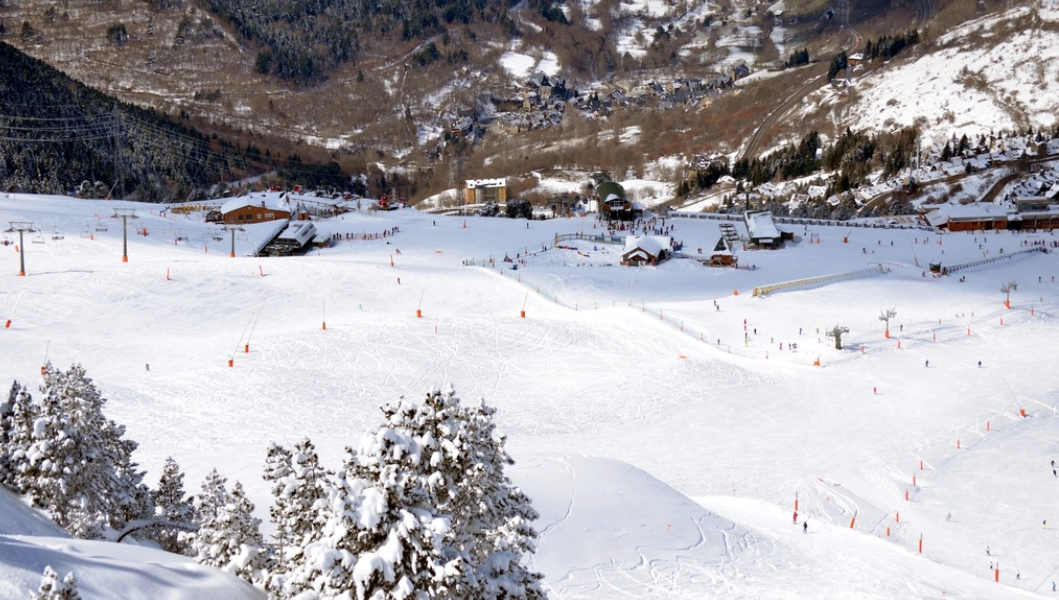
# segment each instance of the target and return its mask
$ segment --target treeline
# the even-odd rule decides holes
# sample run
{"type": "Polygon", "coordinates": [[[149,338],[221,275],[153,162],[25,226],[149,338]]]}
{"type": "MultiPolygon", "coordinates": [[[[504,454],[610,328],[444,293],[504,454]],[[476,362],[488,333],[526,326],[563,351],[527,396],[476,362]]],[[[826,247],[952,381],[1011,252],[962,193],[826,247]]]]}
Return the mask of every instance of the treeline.
{"type": "MultiPolygon", "coordinates": [[[[336,470],[321,465],[313,442],[305,438],[291,448],[273,443],[267,450],[263,475],[274,497],[269,512],[275,533],[267,542],[241,482],[230,483],[214,468],[193,497],[186,493],[178,464],[167,459],[157,489],[148,488],[131,456],[138,444],[124,438],[124,428],[103,416],[105,399],[80,365],[63,372],[46,365],[39,401],[16,381],[6,400],[0,400],[0,483],[27,497],[67,531],[79,537],[119,541],[129,536],[244,578],[274,598],[458,598],[543,600],[542,576],[525,565],[538,537],[530,523],[539,517],[527,497],[503,472],[513,462],[494,426],[494,409],[480,402],[464,407],[453,391],[430,390],[421,404],[403,399],[383,407],[379,427],[363,437],[336,470]]],[[[56,589],[58,574],[46,572],[41,588],[56,589]]]]}
{"type": "MultiPolygon", "coordinates": [[[[710,189],[722,176],[729,175],[740,182],[739,191],[743,189],[743,182],[756,186],[779,179],[788,180],[806,177],[825,170],[834,173],[828,184],[827,196],[843,193],[864,184],[872,172],[881,172],[883,176],[889,177],[912,165],[915,158],[918,128],[908,127],[890,133],[871,135],[863,131],[854,131],[849,128],[829,145],[823,145],[819,132],[811,131],[797,144],[789,144],[769,155],[752,159],[741,158],[729,167],[726,160],[715,160],[705,167],[694,171],[678,188],[678,195],[686,196],[697,190],[710,189]]],[[[957,152],[962,152],[970,146],[965,137],[957,146],[957,152]]]]}
{"type": "Polygon", "coordinates": [[[362,43],[374,46],[377,39],[414,41],[445,33],[451,28],[481,22],[499,22],[508,7],[496,0],[393,0],[381,3],[370,0],[318,0],[311,2],[296,0],[200,0],[207,9],[232,24],[239,34],[265,46],[256,58],[255,67],[259,72],[293,80],[308,81],[319,80],[338,65],[349,61],[356,62],[362,50],[362,43]]]}
{"type": "Polygon", "coordinates": [[[879,57],[886,61],[894,57],[905,48],[919,42],[919,32],[915,29],[911,29],[903,34],[899,34],[894,36],[883,36],[875,40],[868,40],[865,45],[864,54],[866,60],[874,60],[879,57]]]}
{"type": "Polygon", "coordinates": [[[152,112],[119,102],[79,83],[41,61],[28,56],[0,41],[0,190],[39,193],[67,193],[74,191],[96,195],[111,193],[147,201],[156,201],[177,198],[182,200],[221,180],[245,174],[247,166],[234,164],[223,142],[208,139],[196,131],[165,119],[152,112]]]}
{"type": "Polygon", "coordinates": [[[735,162],[731,171],[732,177],[748,181],[758,185],[768,182],[778,176],[784,179],[792,179],[811,174],[820,169],[820,162],[816,154],[821,148],[821,140],[819,132],[813,131],[808,134],[796,145],[786,145],[779,150],[765,157],[756,157],[750,160],[743,158],[735,162]]]}

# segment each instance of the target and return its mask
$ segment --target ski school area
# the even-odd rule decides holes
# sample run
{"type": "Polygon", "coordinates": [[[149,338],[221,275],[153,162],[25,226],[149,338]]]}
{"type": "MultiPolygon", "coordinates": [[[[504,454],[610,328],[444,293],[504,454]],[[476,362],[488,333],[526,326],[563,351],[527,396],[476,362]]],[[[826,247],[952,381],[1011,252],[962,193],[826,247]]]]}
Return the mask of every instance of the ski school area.
{"type": "Polygon", "coordinates": [[[791,236],[771,250],[752,243],[746,227],[736,221],[728,247],[739,268],[706,266],[725,233],[715,219],[675,218],[638,228],[637,234],[663,233],[684,248],[651,266],[621,265],[633,247],[591,217],[540,221],[428,215],[412,209],[351,213],[313,219],[318,236],[339,242],[290,257],[252,256],[264,235],[251,226],[227,231],[195,215],[140,203],[1,194],[0,213],[0,385],[20,381],[35,389],[41,365],[81,363],[108,399],[107,412],[140,446],[135,456],[152,481],[169,455],[182,465],[192,494],[212,467],[243,484],[266,522],[269,494],[260,474],[268,443],[312,438],[324,463],[339,464],[343,450],[379,421],[382,403],[452,383],[464,401],[481,398],[496,409],[497,426],[516,461],[510,472],[541,514],[536,562],[552,598],[1028,598],[1050,594],[1059,576],[1059,502],[1051,460],[1059,460],[1059,372],[1054,367],[1059,291],[1058,237],[1051,232],[969,231],[815,224],[777,227],[791,236]]]}

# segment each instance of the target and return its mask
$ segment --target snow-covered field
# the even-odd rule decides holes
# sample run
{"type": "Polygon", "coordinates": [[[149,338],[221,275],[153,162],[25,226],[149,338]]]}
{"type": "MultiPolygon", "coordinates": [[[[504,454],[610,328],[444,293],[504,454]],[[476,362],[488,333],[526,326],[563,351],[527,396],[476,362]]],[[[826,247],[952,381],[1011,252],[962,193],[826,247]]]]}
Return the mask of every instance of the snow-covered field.
{"type": "MultiPolygon", "coordinates": [[[[236,258],[195,213],[186,217],[141,204],[130,227],[127,264],[122,262],[121,224],[111,209],[133,204],[2,194],[0,223],[29,219],[43,232],[25,237],[25,278],[13,245],[0,246],[0,326],[0,385],[17,379],[35,389],[45,359],[62,368],[79,361],[108,397],[107,415],[125,426],[153,486],[167,455],[177,459],[193,492],[211,468],[243,483],[264,519],[270,499],[261,475],[267,444],[311,437],[326,465],[339,466],[345,448],[378,422],[382,403],[452,383],[465,402],[483,398],[494,407],[516,464],[510,472],[541,513],[536,561],[553,598],[1020,598],[1052,594],[1052,581],[1059,581],[1059,502],[1050,460],[1059,460],[1059,373],[1053,368],[1059,302],[1059,261],[1054,254],[1032,253],[935,279],[923,270],[930,261],[950,266],[1018,251],[1022,243],[1059,241],[1052,234],[942,234],[920,230],[798,226],[794,242],[777,251],[737,251],[742,269],[710,269],[685,258],[644,270],[619,267],[619,249],[582,240],[551,248],[555,233],[599,233],[591,218],[536,221],[429,216],[412,210],[346,216],[316,223],[325,234],[376,234],[400,228],[391,238],[348,241],[301,258],[247,258],[250,239],[236,239],[236,258]],[[886,272],[776,291],[765,298],[752,297],[754,287],[881,266],[886,272]],[[823,333],[837,324],[849,327],[840,352],[823,333]],[[879,314],[891,307],[897,310],[887,339],[879,314]],[[1006,310],[1001,285],[1019,283],[1006,310]]],[[[232,598],[231,580],[185,562],[160,569],[158,555],[141,549],[144,568],[117,566],[99,550],[28,524],[19,504],[0,494],[0,597],[23,597],[36,587],[45,563],[76,572],[86,598],[114,597],[98,584],[127,571],[154,583],[143,597],[232,598]],[[208,590],[184,590],[181,577],[212,583],[208,590]]],[[[709,252],[720,237],[716,221],[678,218],[673,236],[690,252],[709,252]]]]}

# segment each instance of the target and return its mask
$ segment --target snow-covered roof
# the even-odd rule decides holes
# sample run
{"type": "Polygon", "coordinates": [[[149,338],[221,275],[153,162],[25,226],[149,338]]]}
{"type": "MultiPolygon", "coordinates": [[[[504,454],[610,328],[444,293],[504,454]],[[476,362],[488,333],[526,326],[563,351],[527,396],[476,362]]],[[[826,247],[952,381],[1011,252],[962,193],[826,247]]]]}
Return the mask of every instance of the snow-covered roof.
{"type": "Polygon", "coordinates": [[[265,192],[257,194],[253,194],[237,197],[227,201],[221,206],[221,212],[225,214],[249,206],[259,206],[274,210],[291,211],[290,207],[283,194],[274,192],[265,192]]]}
{"type": "Polygon", "coordinates": [[[626,238],[625,247],[626,252],[639,248],[647,252],[656,257],[660,255],[663,250],[669,251],[671,247],[670,240],[667,236],[643,235],[645,236],[630,236],[626,238]]]}
{"type": "Polygon", "coordinates": [[[826,194],[827,190],[827,186],[821,185],[814,185],[808,187],[807,192],[809,198],[816,199],[823,198],[826,194]]]}
{"type": "Polygon", "coordinates": [[[779,239],[781,235],[774,222],[771,213],[767,211],[745,212],[745,219],[749,237],[753,239],[779,239]]]}
{"type": "Polygon", "coordinates": [[[939,206],[925,215],[929,224],[942,224],[953,221],[969,221],[991,219],[1006,219],[1015,212],[1011,208],[990,203],[978,203],[962,204],[944,204],[939,206]]]}
{"type": "Polygon", "coordinates": [[[466,180],[466,185],[468,189],[487,188],[506,187],[506,179],[472,179],[470,180],[466,180]]]}

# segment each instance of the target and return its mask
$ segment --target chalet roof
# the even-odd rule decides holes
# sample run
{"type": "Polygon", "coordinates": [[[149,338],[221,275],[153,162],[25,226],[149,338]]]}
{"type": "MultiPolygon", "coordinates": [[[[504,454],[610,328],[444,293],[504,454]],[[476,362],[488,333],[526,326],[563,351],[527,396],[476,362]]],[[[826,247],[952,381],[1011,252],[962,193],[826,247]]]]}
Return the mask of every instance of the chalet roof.
{"type": "Polygon", "coordinates": [[[731,255],[732,253],[728,240],[722,235],[718,240],[713,249],[712,253],[714,256],[721,255],[731,255]]]}
{"type": "Polygon", "coordinates": [[[748,236],[752,239],[780,239],[781,235],[779,231],[776,227],[771,213],[767,211],[753,211],[745,213],[744,217],[748,232],[748,236]]]}
{"type": "Polygon", "coordinates": [[[1014,214],[1014,210],[1008,207],[990,203],[974,203],[962,205],[958,204],[941,204],[923,215],[932,226],[940,226],[950,222],[968,222],[989,220],[1008,219],[1014,214]]]}
{"type": "Polygon", "coordinates": [[[250,206],[258,206],[274,210],[284,211],[289,213],[291,209],[286,199],[286,195],[278,192],[262,192],[264,193],[253,194],[237,197],[226,201],[221,207],[222,214],[226,214],[239,209],[250,206]]]}
{"type": "Polygon", "coordinates": [[[638,249],[648,252],[651,256],[658,257],[662,252],[670,250],[670,239],[666,236],[644,235],[646,236],[630,236],[626,238],[625,245],[625,254],[638,249]]]}

